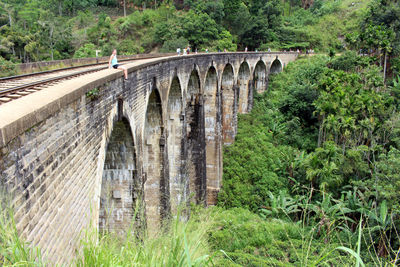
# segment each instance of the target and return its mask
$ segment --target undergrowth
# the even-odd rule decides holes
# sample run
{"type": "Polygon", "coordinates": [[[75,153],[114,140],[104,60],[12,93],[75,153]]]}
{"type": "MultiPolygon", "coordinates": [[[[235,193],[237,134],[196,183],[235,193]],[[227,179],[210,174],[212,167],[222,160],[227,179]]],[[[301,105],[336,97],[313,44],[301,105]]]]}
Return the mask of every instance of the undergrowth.
{"type": "Polygon", "coordinates": [[[397,119],[398,109],[393,103],[399,99],[391,92],[392,88],[384,85],[379,69],[369,63],[371,59],[346,52],[343,56],[332,58],[316,56],[311,59],[299,59],[285,67],[285,72],[270,76],[268,92],[255,96],[253,112],[239,117],[235,143],[225,148],[224,159],[223,187],[219,195],[219,205],[227,210],[221,212],[231,219],[220,223],[220,232],[213,233],[214,241],[235,263],[247,266],[361,266],[395,266],[399,263],[399,251],[400,245],[398,203],[399,197],[398,168],[400,160],[397,119]],[[251,213],[237,208],[244,208],[261,215],[262,219],[251,213]]]}
{"type": "Polygon", "coordinates": [[[106,233],[100,234],[94,229],[87,231],[85,237],[82,241],[82,252],[76,263],[77,266],[169,266],[173,267],[186,266],[205,266],[212,265],[212,258],[207,241],[207,233],[210,229],[212,220],[209,212],[202,212],[193,215],[187,222],[179,216],[173,219],[158,232],[143,236],[143,233],[135,232],[134,228],[127,232],[125,236],[120,236],[113,233],[106,233]]]}

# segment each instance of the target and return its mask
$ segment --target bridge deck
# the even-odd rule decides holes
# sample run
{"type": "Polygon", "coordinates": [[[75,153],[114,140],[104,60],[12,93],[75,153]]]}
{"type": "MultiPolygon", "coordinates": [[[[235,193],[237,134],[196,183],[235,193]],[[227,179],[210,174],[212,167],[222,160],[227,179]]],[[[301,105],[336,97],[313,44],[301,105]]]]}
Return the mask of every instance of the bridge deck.
{"type": "MultiPolygon", "coordinates": [[[[10,140],[25,130],[33,126],[59,109],[73,101],[89,89],[94,88],[118,77],[123,77],[123,72],[120,70],[110,69],[106,69],[97,72],[78,77],[68,80],[64,80],[56,84],[50,85],[48,87],[36,92],[14,100],[14,101],[0,105],[0,147],[4,146],[10,140]]],[[[130,71],[172,58],[175,56],[168,56],[165,57],[137,60],[135,62],[126,64],[125,65],[130,71]]]]}

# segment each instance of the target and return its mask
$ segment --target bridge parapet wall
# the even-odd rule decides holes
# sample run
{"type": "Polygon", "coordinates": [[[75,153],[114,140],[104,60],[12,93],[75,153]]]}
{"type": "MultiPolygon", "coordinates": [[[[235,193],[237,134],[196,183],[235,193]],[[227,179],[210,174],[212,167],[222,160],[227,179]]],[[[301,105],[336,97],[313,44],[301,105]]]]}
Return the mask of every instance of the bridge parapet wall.
{"type": "MultiPolygon", "coordinates": [[[[78,66],[90,64],[101,63],[108,63],[110,57],[106,56],[105,57],[83,58],[76,58],[60,60],[34,62],[17,64],[16,67],[23,73],[30,73],[34,71],[39,71],[45,69],[49,69],[61,66],[68,67],[78,66]]],[[[145,54],[125,55],[121,55],[117,57],[120,59],[140,59],[158,57],[162,56],[166,56],[166,54],[159,54],[145,54]]],[[[175,53],[169,53],[168,55],[172,56],[175,53]]]]}

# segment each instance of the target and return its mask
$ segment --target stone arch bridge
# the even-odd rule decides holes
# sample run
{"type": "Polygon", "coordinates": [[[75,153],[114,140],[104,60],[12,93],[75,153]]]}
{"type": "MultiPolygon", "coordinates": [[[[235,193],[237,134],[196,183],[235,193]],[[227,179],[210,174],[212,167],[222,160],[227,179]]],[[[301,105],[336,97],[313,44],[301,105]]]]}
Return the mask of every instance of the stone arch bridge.
{"type": "Polygon", "coordinates": [[[166,215],[176,212],[178,206],[192,201],[207,204],[214,204],[221,185],[222,169],[222,146],[233,142],[236,134],[237,114],[250,112],[253,104],[253,93],[266,91],[269,74],[280,72],[287,63],[296,59],[297,53],[212,53],[141,60],[126,65],[129,70],[129,80],[123,81],[121,71],[105,70],[66,81],[0,106],[0,184],[13,203],[17,228],[26,240],[41,247],[52,262],[68,262],[76,251],[81,231],[93,223],[101,229],[112,229],[120,232],[129,227],[134,211],[135,200],[143,200],[148,228],[155,229],[166,215]]]}

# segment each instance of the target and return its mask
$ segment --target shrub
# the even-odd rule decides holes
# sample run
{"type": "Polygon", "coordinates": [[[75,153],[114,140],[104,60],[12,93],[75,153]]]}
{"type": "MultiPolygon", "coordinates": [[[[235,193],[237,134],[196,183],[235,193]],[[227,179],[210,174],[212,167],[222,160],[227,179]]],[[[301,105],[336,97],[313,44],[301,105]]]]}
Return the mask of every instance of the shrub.
{"type": "Polygon", "coordinates": [[[333,58],[328,64],[329,67],[334,69],[337,70],[349,71],[353,71],[360,68],[361,67],[366,67],[369,63],[369,59],[368,57],[364,57],[358,56],[356,52],[354,51],[346,51],[340,56],[333,58]]]}
{"type": "Polygon", "coordinates": [[[242,208],[237,208],[226,210],[215,208],[214,215],[214,223],[209,233],[209,242],[214,250],[221,250],[226,254],[218,254],[214,260],[215,266],[236,266],[235,263],[244,266],[315,266],[318,261],[328,266],[338,264],[342,266],[351,266],[354,261],[347,256],[341,256],[339,252],[334,250],[339,244],[335,242],[326,243],[323,236],[318,238],[315,235],[315,228],[310,228],[298,223],[277,219],[270,219],[264,220],[256,214],[242,208]]]}
{"type": "Polygon", "coordinates": [[[16,65],[10,61],[7,60],[0,56],[0,77],[11,76],[16,75],[17,71],[16,69],[16,65]]]}
{"type": "Polygon", "coordinates": [[[161,49],[160,48],[160,52],[176,52],[176,49],[180,47],[183,54],[183,49],[184,49],[188,46],[189,42],[188,40],[183,37],[181,37],[177,39],[173,39],[165,41],[161,49]]]}
{"type": "Polygon", "coordinates": [[[83,46],[80,47],[75,53],[73,57],[76,58],[83,58],[96,57],[96,54],[95,49],[96,51],[95,45],[91,43],[88,43],[83,46]]]}
{"type": "Polygon", "coordinates": [[[124,55],[131,55],[141,53],[145,52],[144,51],[144,49],[135,43],[135,41],[128,39],[124,39],[118,46],[118,50],[119,54],[124,55]]]}

